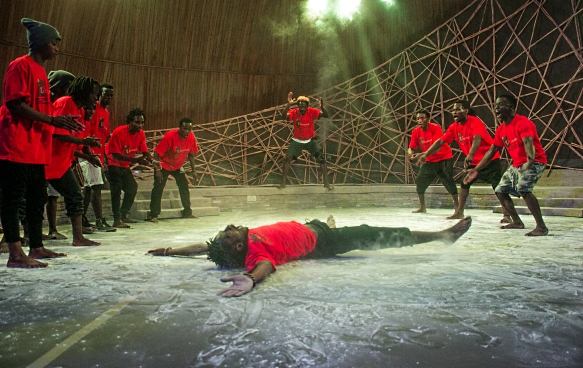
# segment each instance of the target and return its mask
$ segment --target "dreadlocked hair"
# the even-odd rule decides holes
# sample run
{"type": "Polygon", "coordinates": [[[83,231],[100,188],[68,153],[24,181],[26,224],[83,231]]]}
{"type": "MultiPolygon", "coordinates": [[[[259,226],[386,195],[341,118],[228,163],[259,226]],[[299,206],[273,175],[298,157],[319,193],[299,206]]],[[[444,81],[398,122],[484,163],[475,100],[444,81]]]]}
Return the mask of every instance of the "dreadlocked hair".
{"type": "Polygon", "coordinates": [[[93,91],[94,89],[94,85],[100,85],[97,81],[92,78],[84,76],[78,76],[72,81],[68,89],[67,94],[72,97],[76,100],[86,100],[93,91]]]}
{"type": "Polygon", "coordinates": [[[136,116],[142,116],[146,121],[146,117],[144,111],[140,108],[135,108],[131,110],[130,111],[127,116],[126,121],[128,124],[132,122],[136,116]]]}
{"type": "Polygon", "coordinates": [[[228,249],[221,244],[220,240],[218,235],[213,238],[210,238],[206,243],[208,247],[207,259],[215,263],[218,267],[225,268],[237,268],[244,267],[246,254],[241,254],[233,252],[228,249]]]}

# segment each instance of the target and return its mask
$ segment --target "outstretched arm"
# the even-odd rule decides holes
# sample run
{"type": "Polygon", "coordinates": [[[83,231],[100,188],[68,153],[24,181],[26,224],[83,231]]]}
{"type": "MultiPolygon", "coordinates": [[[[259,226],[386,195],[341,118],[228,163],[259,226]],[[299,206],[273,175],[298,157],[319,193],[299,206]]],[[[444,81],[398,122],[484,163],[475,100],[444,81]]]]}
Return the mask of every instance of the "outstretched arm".
{"type": "Polygon", "coordinates": [[[438,139],[432,144],[428,150],[420,155],[417,159],[417,160],[416,164],[419,165],[425,161],[426,157],[438,152],[444,143],[444,141],[440,139],[438,139]]]}
{"type": "Polygon", "coordinates": [[[479,171],[483,169],[492,159],[494,157],[495,153],[500,151],[501,147],[496,146],[492,145],[488,151],[486,152],[484,156],[480,162],[475,168],[467,170],[467,174],[463,181],[466,184],[470,183],[474,179],[478,176],[479,171]]]}
{"type": "Polygon", "coordinates": [[[274,270],[272,263],[265,260],[258,263],[254,269],[250,272],[220,279],[223,282],[234,282],[229,288],[224,289],[217,294],[218,295],[226,297],[237,297],[245,294],[251,291],[254,286],[269,276],[274,270]]]}
{"type": "Polygon", "coordinates": [[[147,254],[155,256],[177,256],[175,255],[184,256],[192,256],[204,254],[208,251],[208,245],[205,243],[198,243],[187,246],[183,247],[174,249],[170,247],[166,248],[159,248],[147,251],[147,254]]]}

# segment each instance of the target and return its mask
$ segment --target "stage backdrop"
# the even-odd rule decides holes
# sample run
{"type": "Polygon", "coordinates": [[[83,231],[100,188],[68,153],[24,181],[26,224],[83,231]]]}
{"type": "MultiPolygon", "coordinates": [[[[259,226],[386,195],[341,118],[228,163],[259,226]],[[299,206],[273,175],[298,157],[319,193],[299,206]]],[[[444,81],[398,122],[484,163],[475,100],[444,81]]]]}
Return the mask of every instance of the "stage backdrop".
{"type": "MultiPolygon", "coordinates": [[[[469,100],[477,114],[493,133],[497,125],[493,111],[496,96],[506,92],[514,93],[519,99],[518,113],[527,116],[535,122],[551,168],[583,169],[582,114],[581,97],[583,93],[581,18],[582,6],[580,1],[533,1],[477,0],[444,24],[393,58],[371,70],[331,88],[321,91],[312,97],[323,97],[331,118],[318,121],[318,136],[325,149],[333,182],[343,184],[414,183],[417,168],[407,160],[406,151],[411,131],[416,125],[414,111],[424,108],[432,112],[432,119],[446,128],[454,120],[449,110],[459,97],[469,100]]],[[[291,137],[291,125],[277,120],[283,106],[273,108],[234,118],[200,125],[196,131],[203,154],[198,156],[199,185],[258,185],[279,183],[285,150],[291,137]]],[[[293,168],[289,178],[292,184],[320,183],[317,164],[303,156],[293,168]]],[[[461,175],[462,154],[456,149],[457,177],[461,175]]],[[[152,144],[160,137],[163,131],[149,132],[152,144]]]]}

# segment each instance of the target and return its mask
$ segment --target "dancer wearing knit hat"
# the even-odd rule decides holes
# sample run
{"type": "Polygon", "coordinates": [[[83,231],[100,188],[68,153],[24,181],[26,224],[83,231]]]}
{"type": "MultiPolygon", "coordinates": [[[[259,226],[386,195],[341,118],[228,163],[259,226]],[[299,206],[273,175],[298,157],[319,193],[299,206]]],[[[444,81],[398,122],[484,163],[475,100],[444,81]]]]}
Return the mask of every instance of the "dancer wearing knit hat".
{"type": "Polygon", "coordinates": [[[53,258],[67,256],[62,253],[56,253],[43,247],[42,238],[43,207],[47,200],[45,173],[44,166],[50,162],[51,154],[51,139],[53,128],[57,127],[74,131],[83,130],[83,125],[75,121],[75,116],[53,116],[53,106],[50,100],[49,83],[43,64],[56,57],[59,51],[58,44],[61,39],[59,32],[50,25],[24,17],[21,22],[27,29],[29,53],[12,61],[8,67],[4,82],[4,102],[0,108],[0,173],[0,186],[2,194],[2,205],[1,218],[9,250],[8,267],[29,268],[47,267],[46,263],[38,262],[36,258],[53,258]],[[18,209],[24,197],[26,201],[26,215],[28,222],[30,238],[30,250],[28,256],[23,252],[20,237],[18,209]]]}

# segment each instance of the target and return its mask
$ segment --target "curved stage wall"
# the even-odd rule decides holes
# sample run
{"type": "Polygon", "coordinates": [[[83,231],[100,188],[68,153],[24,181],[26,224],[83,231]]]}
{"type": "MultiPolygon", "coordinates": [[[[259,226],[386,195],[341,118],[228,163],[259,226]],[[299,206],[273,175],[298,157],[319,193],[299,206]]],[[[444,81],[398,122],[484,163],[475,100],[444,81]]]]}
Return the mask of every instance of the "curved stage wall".
{"type": "MultiPolygon", "coordinates": [[[[411,130],[415,127],[414,112],[421,108],[430,110],[434,121],[446,128],[454,120],[448,110],[459,97],[469,100],[477,114],[493,132],[496,126],[493,110],[496,95],[508,91],[519,97],[518,113],[527,116],[536,123],[541,140],[548,155],[550,168],[583,169],[583,150],[581,125],[583,84],[583,58],[579,50],[583,49],[579,18],[582,14],[581,2],[572,1],[526,1],[522,3],[499,0],[477,0],[429,35],[378,67],[311,97],[323,97],[331,118],[319,121],[317,133],[327,154],[332,182],[340,184],[414,184],[416,169],[405,156],[411,130]]],[[[284,154],[291,136],[291,126],[275,118],[284,106],[277,107],[234,118],[197,125],[195,131],[202,153],[196,158],[199,186],[276,184],[280,182],[284,154]]],[[[301,157],[292,167],[288,179],[291,184],[313,184],[322,182],[317,165],[307,157],[301,157]]],[[[164,131],[148,131],[151,146],[160,138],[164,131]]],[[[460,152],[456,150],[458,177],[461,166],[460,152]]]]}

